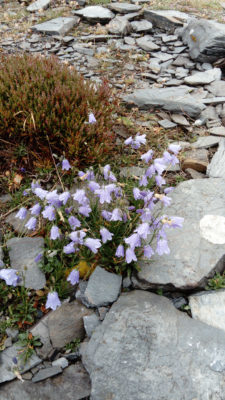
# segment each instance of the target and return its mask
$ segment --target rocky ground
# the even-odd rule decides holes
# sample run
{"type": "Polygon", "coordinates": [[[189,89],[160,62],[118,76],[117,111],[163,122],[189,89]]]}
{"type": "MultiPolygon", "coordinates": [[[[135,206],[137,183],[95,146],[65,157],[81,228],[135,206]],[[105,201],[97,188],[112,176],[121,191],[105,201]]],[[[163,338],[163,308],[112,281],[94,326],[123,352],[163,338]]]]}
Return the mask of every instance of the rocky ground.
{"type": "MultiPolygon", "coordinates": [[[[171,130],[186,139],[180,142],[184,151],[182,161],[177,170],[172,170],[171,174],[183,173],[187,181],[180,183],[171,195],[173,201],[167,214],[184,217],[184,229],[171,231],[168,235],[171,254],[159,257],[155,256],[151,263],[142,262],[140,273],[125,279],[97,267],[88,282],[81,282],[75,292],[73,301],[46,315],[31,330],[43,343],[25,366],[22,374],[24,382],[15,379],[16,365],[12,362],[17,353],[17,331],[8,330],[6,348],[1,352],[0,377],[1,400],[59,399],[72,400],[129,400],[224,400],[225,291],[204,291],[208,278],[224,270],[225,240],[225,129],[224,125],[225,105],[224,57],[225,53],[225,25],[176,11],[154,11],[149,3],[142,0],[129,3],[115,2],[102,6],[85,8],[85,0],[62,5],[46,0],[40,0],[35,11],[35,2],[28,7],[15,3],[0,2],[1,51],[7,53],[24,51],[47,56],[54,54],[62,61],[74,66],[87,78],[98,84],[105,74],[125,106],[138,108],[140,119],[135,120],[131,113],[130,119],[149,135],[160,126],[166,137],[171,130]],[[82,343],[78,351],[65,351],[65,345],[78,338],[82,343]],[[148,116],[154,112],[154,124],[148,116]],[[189,309],[189,314],[182,312],[189,309]]],[[[11,266],[21,271],[26,263],[26,286],[39,290],[45,286],[45,276],[33,261],[43,247],[43,239],[26,237],[24,229],[12,213],[4,220],[18,232],[23,232],[25,236],[11,239],[7,243],[11,266]]],[[[9,201],[8,196],[2,196],[1,203],[9,201]]]]}

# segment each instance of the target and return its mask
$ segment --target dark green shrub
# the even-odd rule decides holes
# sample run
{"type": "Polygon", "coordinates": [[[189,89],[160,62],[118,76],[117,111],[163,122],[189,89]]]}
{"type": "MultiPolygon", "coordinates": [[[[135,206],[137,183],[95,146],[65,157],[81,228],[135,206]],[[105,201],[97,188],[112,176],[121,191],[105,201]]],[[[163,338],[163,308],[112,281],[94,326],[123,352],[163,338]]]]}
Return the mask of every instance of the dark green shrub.
{"type": "Polygon", "coordinates": [[[114,146],[114,136],[112,132],[112,113],[115,109],[115,104],[110,100],[111,95],[107,84],[103,83],[97,91],[90,82],[85,82],[83,78],[75,69],[59,63],[56,58],[35,57],[28,55],[12,55],[6,56],[2,55],[0,59],[0,140],[0,156],[5,156],[11,143],[14,148],[14,158],[20,154],[21,145],[27,150],[20,156],[36,165],[45,164],[51,160],[49,144],[53,153],[60,155],[64,152],[66,156],[73,165],[87,165],[102,162],[114,146]],[[97,123],[93,124],[88,124],[88,115],[90,111],[94,113],[97,123]]]}

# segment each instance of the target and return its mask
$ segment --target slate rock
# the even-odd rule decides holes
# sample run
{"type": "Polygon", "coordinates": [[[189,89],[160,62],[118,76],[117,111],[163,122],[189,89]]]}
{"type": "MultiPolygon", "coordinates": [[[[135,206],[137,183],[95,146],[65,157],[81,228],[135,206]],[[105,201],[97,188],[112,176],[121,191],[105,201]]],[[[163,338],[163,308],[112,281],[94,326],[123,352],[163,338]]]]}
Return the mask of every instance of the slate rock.
{"type": "Polygon", "coordinates": [[[195,86],[196,85],[201,85],[208,84],[214,81],[220,81],[222,73],[220,68],[215,68],[210,70],[202,72],[199,72],[184,78],[185,83],[195,86]]]}
{"type": "Polygon", "coordinates": [[[110,273],[102,268],[97,266],[89,279],[87,287],[85,291],[85,297],[89,303],[93,307],[97,307],[106,306],[116,301],[120,293],[121,285],[122,281],[122,277],[113,273],[110,273]]]}
{"type": "Polygon", "coordinates": [[[16,217],[17,212],[12,212],[14,213],[11,213],[6,217],[5,222],[12,226],[16,232],[17,232],[23,235],[28,233],[29,231],[25,226],[28,221],[31,217],[30,211],[24,220],[19,220],[21,219],[17,218],[16,217]]]}
{"type": "Polygon", "coordinates": [[[38,355],[44,359],[47,357],[52,350],[52,345],[50,339],[49,331],[48,326],[48,319],[50,315],[50,313],[46,315],[31,328],[30,331],[31,332],[33,336],[38,336],[42,344],[43,344],[42,347],[38,347],[36,350],[38,355]]]}
{"type": "Polygon", "coordinates": [[[205,149],[213,147],[219,144],[220,140],[220,138],[214,136],[208,135],[210,136],[202,136],[198,138],[196,142],[192,143],[192,148],[201,149],[205,149]]]}
{"type": "Polygon", "coordinates": [[[221,137],[219,145],[217,152],[214,155],[207,169],[207,175],[212,178],[225,178],[225,139],[221,137]]]}
{"type": "Polygon", "coordinates": [[[52,362],[52,366],[58,366],[62,368],[63,369],[67,367],[68,367],[69,364],[67,359],[65,357],[61,357],[56,360],[52,362]]]}
{"type": "Polygon", "coordinates": [[[6,243],[9,250],[9,254],[11,267],[17,270],[20,274],[20,276],[24,276],[24,283],[21,279],[20,285],[25,283],[25,288],[32,288],[36,290],[41,289],[45,286],[46,282],[45,275],[40,269],[38,265],[35,261],[35,259],[38,255],[43,253],[44,249],[44,239],[40,237],[31,238],[29,237],[20,238],[16,237],[9,240],[6,243]]]}
{"type": "Polygon", "coordinates": [[[185,44],[187,44],[189,48],[189,52],[192,59],[202,62],[207,62],[212,63],[220,58],[224,57],[225,43],[225,25],[214,21],[210,21],[203,19],[191,19],[188,24],[183,30],[182,34],[182,38],[185,44]]]}
{"type": "Polygon", "coordinates": [[[205,215],[202,219],[200,223],[200,231],[203,237],[210,242],[216,244],[225,244],[225,217],[217,215],[205,215]]]}
{"type": "Polygon", "coordinates": [[[81,305],[76,301],[72,301],[74,302],[62,304],[62,306],[57,309],[50,314],[48,320],[48,325],[50,340],[54,348],[61,348],[72,341],[76,339],[83,339],[85,334],[83,322],[83,317],[93,313],[85,307],[81,305]]]}
{"type": "Polygon", "coordinates": [[[219,127],[214,127],[209,129],[209,133],[212,135],[218,136],[225,137],[225,127],[223,126],[217,126],[219,127]]]}
{"type": "Polygon", "coordinates": [[[177,124],[184,126],[190,126],[190,123],[188,121],[183,115],[179,114],[172,114],[171,117],[172,121],[176,123],[177,124]]]}
{"type": "Polygon", "coordinates": [[[52,399],[57,400],[85,400],[90,394],[91,387],[90,386],[90,379],[81,362],[76,362],[76,364],[71,365],[62,372],[64,373],[49,379],[38,383],[38,385],[29,380],[22,383],[17,380],[13,382],[1,385],[1,400],[40,400],[48,400],[52,399]]]}
{"type": "Polygon", "coordinates": [[[152,23],[146,20],[138,20],[140,21],[135,21],[131,22],[132,30],[137,33],[146,32],[150,32],[152,29],[152,23]]]}
{"type": "Polygon", "coordinates": [[[182,12],[174,10],[159,10],[157,11],[149,9],[144,9],[144,18],[152,23],[154,27],[161,29],[170,33],[174,32],[175,28],[184,26],[183,25],[183,23],[187,22],[189,18],[188,14],[186,14],[182,12]]]}
{"type": "Polygon", "coordinates": [[[165,129],[172,129],[176,127],[177,125],[178,124],[174,123],[171,121],[167,119],[162,119],[164,120],[159,120],[158,122],[160,126],[161,126],[165,129]]]}
{"type": "Polygon", "coordinates": [[[107,27],[109,33],[118,35],[125,36],[131,31],[131,26],[128,20],[127,20],[122,17],[121,17],[118,16],[111,20],[107,27]]]}
{"type": "Polygon", "coordinates": [[[189,151],[185,153],[185,157],[182,163],[182,169],[185,170],[189,168],[196,170],[196,171],[204,173],[206,171],[208,164],[208,151],[205,149],[194,149],[196,150],[189,151]]]}
{"type": "Polygon", "coordinates": [[[225,81],[218,81],[216,80],[206,87],[206,89],[216,97],[223,97],[225,93],[225,81]]]}
{"type": "Polygon", "coordinates": [[[62,368],[58,366],[53,366],[55,367],[44,368],[38,371],[37,374],[36,373],[32,379],[32,383],[33,381],[34,383],[42,381],[48,378],[52,377],[61,373],[62,373],[62,368]]]}
{"type": "Polygon", "coordinates": [[[176,112],[185,113],[196,118],[205,107],[201,102],[193,98],[188,92],[188,87],[168,87],[170,88],[145,89],[141,89],[137,90],[132,94],[125,96],[123,99],[128,106],[137,106],[141,109],[149,110],[153,107],[157,108],[162,108],[169,111],[176,112]]]}
{"type": "Polygon", "coordinates": [[[208,104],[214,105],[221,104],[225,103],[225,97],[215,97],[211,98],[206,98],[202,99],[202,102],[207,105],[208,104]]]}
{"type": "Polygon", "coordinates": [[[176,309],[171,301],[162,296],[158,296],[152,293],[140,291],[133,291],[122,295],[112,307],[102,324],[97,328],[89,342],[83,351],[82,358],[85,367],[89,373],[92,381],[91,400],[98,400],[112,399],[117,400],[161,400],[168,399],[197,400],[209,398],[216,400],[222,399],[224,395],[225,347],[225,333],[221,330],[209,326],[199,321],[194,320],[176,309]]]}
{"type": "Polygon", "coordinates": [[[27,11],[32,12],[38,11],[40,10],[44,10],[48,8],[51,3],[51,0],[38,0],[34,2],[29,5],[26,9],[27,11]]]}
{"type": "Polygon", "coordinates": [[[76,17],[59,17],[33,26],[32,25],[31,29],[45,34],[56,35],[64,35],[71,30],[75,26],[79,23],[80,19],[76,17]]]}
{"type": "Polygon", "coordinates": [[[92,315],[83,317],[84,325],[85,330],[88,337],[90,338],[95,329],[100,323],[100,321],[96,314],[92,314],[92,315]]]}
{"type": "Polygon", "coordinates": [[[225,180],[218,178],[188,180],[179,184],[170,195],[172,199],[171,206],[167,207],[166,211],[167,215],[177,216],[185,218],[181,229],[173,229],[167,230],[168,243],[170,250],[170,254],[161,256],[155,255],[151,258],[151,261],[140,261],[139,265],[141,269],[136,278],[132,276],[132,281],[137,287],[142,289],[164,287],[171,289],[175,288],[184,289],[204,288],[206,284],[208,276],[213,276],[216,271],[223,271],[224,267],[224,258],[225,252],[224,245],[214,244],[203,238],[200,229],[200,225],[202,218],[206,215],[225,215],[225,199],[224,186],[225,180]]]}
{"type": "Polygon", "coordinates": [[[225,332],[225,315],[224,311],[225,307],[225,289],[220,289],[222,290],[209,291],[197,293],[189,297],[189,305],[191,309],[192,318],[199,320],[211,326],[221,329],[225,332]]]}
{"type": "Polygon", "coordinates": [[[97,23],[99,22],[104,23],[108,23],[111,19],[115,17],[115,14],[112,12],[107,8],[100,6],[89,6],[79,10],[77,10],[73,11],[74,14],[80,16],[85,19],[91,23],[97,23]]]}
{"type": "Polygon", "coordinates": [[[142,7],[135,4],[119,2],[116,2],[108,4],[108,8],[109,8],[113,11],[122,14],[135,13],[141,10],[142,7]]]}
{"type": "Polygon", "coordinates": [[[158,48],[160,47],[151,40],[151,36],[147,35],[140,38],[136,39],[136,42],[139,47],[144,50],[149,52],[160,49],[158,48]]]}
{"type": "MultiPolygon", "coordinates": [[[[7,382],[5,381],[10,381],[16,378],[15,373],[14,375],[13,369],[15,368],[15,364],[13,363],[13,359],[15,356],[18,360],[18,353],[21,349],[21,345],[17,342],[12,346],[0,352],[0,383],[7,382]]],[[[34,353],[29,359],[25,365],[23,365],[20,363],[18,364],[20,368],[21,373],[24,372],[28,371],[32,368],[40,364],[42,360],[34,353]]]]}

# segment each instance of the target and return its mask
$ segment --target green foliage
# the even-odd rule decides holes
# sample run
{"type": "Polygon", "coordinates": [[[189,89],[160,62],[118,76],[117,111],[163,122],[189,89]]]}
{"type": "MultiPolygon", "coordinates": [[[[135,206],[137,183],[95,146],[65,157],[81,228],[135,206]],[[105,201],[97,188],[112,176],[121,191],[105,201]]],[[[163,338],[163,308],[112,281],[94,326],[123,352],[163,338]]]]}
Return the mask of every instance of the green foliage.
{"type": "Polygon", "coordinates": [[[67,344],[66,343],[65,349],[66,351],[70,351],[73,352],[77,351],[80,345],[80,341],[81,342],[79,338],[78,338],[74,340],[67,344]]]}
{"type": "Polygon", "coordinates": [[[42,344],[40,341],[38,336],[33,336],[32,333],[28,332],[20,333],[19,335],[19,339],[18,343],[21,348],[22,346],[22,349],[18,351],[19,356],[20,358],[23,362],[25,364],[28,360],[34,353],[35,351],[35,347],[39,347],[43,345],[42,344]]]}
{"type": "Polygon", "coordinates": [[[217,290],[223,288],[225,288],[225,273],[222,274],[216,273],[214,277],[213,278],[208,280],[208,283],[206,287],[206,290],[217,290]]]}
{"type": "Polygon", "coordinates": [[[105,81],[97,90],[91,82],[85,82],[82,76],[73,68],[59,63],[56,58],[35,57],[28,55],[2,55],[0,59],[0,136],[1,140],[0,155],[5,156],[11,143],[13,148],[12,157],[24,158],[31,165],[40,166],[52,164],[51,149],[53,153],[60,155],[64,154],[75,165],[89,165],[103,162],[114,147],[114,136],[112,132],[112,113],[115,109],[115,103],[111,98],[110,91],[105,81]],[[94,113],[97,122],[93,124],[88,124],[88,116],[90,112],[94,113]]]}

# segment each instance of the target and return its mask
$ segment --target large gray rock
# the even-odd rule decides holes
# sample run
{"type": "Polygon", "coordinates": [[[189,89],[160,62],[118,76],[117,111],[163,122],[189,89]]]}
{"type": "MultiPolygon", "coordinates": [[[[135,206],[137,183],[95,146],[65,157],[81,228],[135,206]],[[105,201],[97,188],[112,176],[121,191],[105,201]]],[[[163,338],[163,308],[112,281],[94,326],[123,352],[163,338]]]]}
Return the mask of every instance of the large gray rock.
{"type": "Polygon", "coordinates": [[[217,152],[214,155],[207,169],[207,175],[212,178],[225,178],[225,139],[221,137],[219,145],[217,152]]]}
{"type": "Polygon", "coordinates": [[[207,86],[207,90],[211,93],[216,97],[223,97],[225,93],[225,81],[214,81],[209,85],[207,86]]]}
{"type": "Polygon", "coordinates": [[[27,7],[27,11],[32,12],[38,11],[42,9],[43,9],[43,10],[48,8],[51,2],[51,0],[38,0],[32,3],[27,7]]]}
{"type": "Polygon", "coordinates": [[[21,349],[21,347],[18,342],[14,344],[14,345],[6,349],[0,353],[0,383],[1,383],[15,379],[16,377],[15,373],[13,372],[16,366],[13,361],[13,358],[17,357],[18,361],[18,367],[20,368],[20,372],[22,373],[27,371],[41,363],[41,359],[37,357],[36,353],[33,354],[29,359],[25,365],[23,365],[20,361],[19,363],[18,353],[21,349]]]}
{"type": "Polygon", "coordinates": [[[61,348],[72,341],[76,339],[83,339],[85,335],[83,320],[84,316],[93,314],[92,312],[85,307],[81,305],[76,301],[72,301],[74,302],[64,304],[56,310],[50,314],[47,322],[50,339],[53,347],[57,348],[61,348]]]}
{"type": "Polygon", "coordinates": [[[1,386],[1,400],[48,400],[52,399],[57,400],[83,400],[90,395],[91,388],[89,376],[80,362],[76,362],[76,364],[71,365],[62,372],[64,373],[45,381],[36,384],[31,381],[24,381],[22,385],[18,380],[1,386]]]}
{"type": "Polygon", "coordinates": [[[220,58],[224,57],[225,49],[225,25],[218,23],[214,21],[208,21],[204,19],[197,20],[193,18],[183,30],[182,34],[182,38],[185,44],[187,44],[189,48],[189,52],[192,59],[202,62],[207,62],[212,63],[220,58]]]}
{"type": "Polygon", "coordinates": [[[19,271],[20,275],[24,277],[24,283],[22,279],[20,284],[24,284],[26,288],[30,288],[38,290],[44,287],[46,283],[45,275],[40,269],[38,265],[35,261],[35,258],[44,251],[44,239],[40,237],[31,238],[29,237],[25,237],[23,238],[13,238],[7,241],[6,243],[9,250],[9,254],[11,267],[19,271]]]}
{"type": "Polygon", "coordinates": [[[131,106],[134,105],[146,110],[155,107],[155,108],[159,107],[165,110],[176,112],[185,113],[193,117],[197,117],[200,113],[205,107],[201,102],[194,98],[188,93],[189,89],[186,87],[172,87],[168,88],[146,89],[141,89],[137,90],[132,94],[128,95],[123,98],[126,103],[131,106]]]}
{"type": "Polygon", "coordinates": [[[186,14],[182,12],[174,10],[162,10],[154,11],[150,9],[145,9],[144,12],[144,18],[151,22],[153,26],[172,33],[174,32],[175,28],[180,27],[189,20],[190,17],[186,14]]]}
{"type": "Polygon", "coordinates": [[[138,5],[129,3],[117,2],[112,3],[108,4],[108,6],[111,10],[122,14],[135,13],[141,10],[142,7],[138,5]]]}
{"type": "Polygon", "coordinates": [[[122,295],[112,307],[102,324],[95,331],[83,352],[83,362],[90,375],[92,383],[91,400],[104,400],[108,399],[119,400],[163,400],[167,399],[180,400],[220,400],[224,398],[225,342],[225,333],[221,330],[212,327],[190,318],[185,314],[177,310],[169,300],[164,297],[141,291],[135,291],[122,295]]]}
{"type": "Polygon", "coordinates": [[[76,17],[60,17],[35,25],[31,27],[32,30],[47,34],[56,35],[64,35],[68,32],[75,26],[79,23],[80,19],[76,17]]]}
{"type": "Polygon", "coordinates": [[[192,148],[201,149],[205,149],[213,147],[219,144],[221,138],[213,136],[209,135],[210,136],[203,136],[198,138],[196,142],[192,143],[192,148]]]}
{"type": "Polygon", "coordinates": [[[122,278],[120,275],[113,274],[108,272],[102,268],[96,266],[96,268],[89,279],[87,287],[84,294],[87,300],[92,307],[99,307],[107,305],[112,303],[117,300],[120,293],[122,278]]]}
{"type": "Polygon", "coordinates": [[[89,6],[80,10],[76,10],[75,9],[74,14],[82,17],[87,20],[91,23],[97,23],[99,22],[104,23],[108,23],[111,19],[115,17],[115,14],[108,9],[104,7],[100,6],[89,6]]]}
{"type": "Polygon", "coordinates": [[[185,83],[195,86],[196,85],[201,85],[208,84],[214,81],[220,81],[222,73],[221,70],[222,69],[216,68],[202,72],[198,72],[194,74],[184,78],[185,83]]]}
{"type": "Polygon", "coordinates": [[[214,179],[199,179],[186,181],[181,183],[170,195],[172,199],[172,205],[166,208],[166,214],[173,216],[184,217],[183,229],[169,229],[167,234],[168,242],[170,249],[170,254],[160,256],[156,255],[152,257],[151,261],[144,261],[138,262],[141,270],[138,274],[138,280],[132,279],[136,286],[140,288],[145,288],[166,287],[170,288],[191,289],[200,287],[204,288],[206,284],[208,276],[213,276],[216,271],[221,272],[224,268],[225,252],[225,248],[224,244],[218,243],[214,243],[206,238],[205,230],[201,230],[201,222],[206,215],[225,216],[225,194],[224,189],[225,179],[214,179]]]}
{"type": "Polygon", "coordinates": [[[225,332],[225,290],[215,290],[213,291],[196,293],[196,294],[189,297],[189,304],[191,309],[192,317],[214,327],[221,329],[225,332]]]}

